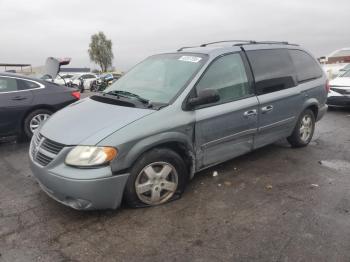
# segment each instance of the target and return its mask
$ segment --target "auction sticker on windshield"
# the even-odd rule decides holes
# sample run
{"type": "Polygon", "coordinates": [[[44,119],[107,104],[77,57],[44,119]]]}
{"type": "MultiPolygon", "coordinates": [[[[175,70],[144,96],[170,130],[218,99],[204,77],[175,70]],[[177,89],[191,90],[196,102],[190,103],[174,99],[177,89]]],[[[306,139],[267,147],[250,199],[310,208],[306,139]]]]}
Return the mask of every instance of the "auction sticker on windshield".
{"type": "Polygon", "coordinates": [[[182,56],[178,59],[181,61],[183,61],[197,63],[202,59],[201,57],[189,56],[182,56]]]}

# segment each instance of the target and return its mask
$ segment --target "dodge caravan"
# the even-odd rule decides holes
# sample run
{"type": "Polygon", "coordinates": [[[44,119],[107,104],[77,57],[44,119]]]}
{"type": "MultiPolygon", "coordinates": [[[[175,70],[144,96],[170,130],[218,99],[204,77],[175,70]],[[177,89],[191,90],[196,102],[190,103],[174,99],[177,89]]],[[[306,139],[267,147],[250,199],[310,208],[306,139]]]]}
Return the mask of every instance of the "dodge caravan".
{"type": "Polygon", "coordinates": [[[272,143],[282,138],[287,138],[292,147],[303,147],[309,144],[315,130],[315,122],[321,119],[327,110],[326,102],[328,90],[327,79],[316,59],[307,51],[297,45],[281,42],[221,41],[194,47],[184,47],[174,52],[151,56],[140,63],[104,91],[77,102],[56,113],[37,129],[32,139],[29,152],[32,171],[44,191],[54,199],[73,208],[82,210],[101,209],[115,209],[124,201],[131,207],[154,206],[176,199],[182,194],[188,181],[196,172],[272,143]]]}

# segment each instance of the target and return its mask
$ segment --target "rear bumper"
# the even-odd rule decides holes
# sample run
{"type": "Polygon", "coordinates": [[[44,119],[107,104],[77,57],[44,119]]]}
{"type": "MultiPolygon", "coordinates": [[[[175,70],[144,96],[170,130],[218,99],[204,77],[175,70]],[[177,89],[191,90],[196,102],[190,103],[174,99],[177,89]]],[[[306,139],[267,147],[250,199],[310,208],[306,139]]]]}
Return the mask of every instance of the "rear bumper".
{"type": "MultiPolygon", "coordinates": [[[[32,172],[42,188],[50,197],[63,204],[79,210],[111,209],[116,209],[120,204],[122,199],[124,188],[128,178],[129,174],[124,174],[102,178],[90,179],[73,179],[61,176],[50,171],[38,165],[31,159],[30,163],[32,172]]],[[[86,173],[91,172],[88,168],[83,172],[86,173]]],[[[97,172],[95,168],[93,172],[97,172]]]]}
{"type": "Polygon", "coordinates": [[[350,96],[331,96],[327,98],[327,104],[330,106],[337,106],[346,107],[350,107],[350,96]]]}

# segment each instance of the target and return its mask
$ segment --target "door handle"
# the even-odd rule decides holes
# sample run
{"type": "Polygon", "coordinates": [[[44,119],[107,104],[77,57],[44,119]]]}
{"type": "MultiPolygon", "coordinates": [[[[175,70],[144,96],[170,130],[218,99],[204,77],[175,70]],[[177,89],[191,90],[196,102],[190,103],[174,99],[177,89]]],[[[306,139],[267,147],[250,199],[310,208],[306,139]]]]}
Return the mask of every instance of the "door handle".
{"type": "Polygon", "coordinates": [[[267,113],[273,110],[273,106],[271,105],[267,105],[269,106],[262,107],[261,110],[262,113],[267,113]]]}
{"type": "Polygon", "coordinates": [[[18,96],[11,99],[17,101],[28,99],[26,97],[22,97],[18,96]]]}
{"type": "Polygon", "coordinates": [[[246,117],[254,116],[257,115],[257,111],[258,110],[254,109],[252,110],[251,110],[244,112],[243,116],[246,117]]]}

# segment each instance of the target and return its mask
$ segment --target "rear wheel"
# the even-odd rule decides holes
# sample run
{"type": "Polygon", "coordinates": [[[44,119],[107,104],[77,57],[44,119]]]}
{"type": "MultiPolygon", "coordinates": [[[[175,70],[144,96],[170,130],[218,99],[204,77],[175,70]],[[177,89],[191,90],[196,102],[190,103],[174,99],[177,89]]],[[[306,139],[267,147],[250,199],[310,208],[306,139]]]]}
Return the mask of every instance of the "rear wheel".
{"type": "Polygon", "coordinates": [[[44,122],[52,115],[52,111],[45,109],[38,109],[28,114],[24,121],[24,133],[26,136],[26,137],[30,139],[37,128],[44,122]]]}
{"type": "Polygon", "coordinates": [[[167,149],[160,148],[149,151],[139,158],[131,170],[129,179],[126,186],[124,194],[126,203],[131,207],[152,206],[162,204],[179,197],[184,191],[187,180],[188,174],[186,166],[182,158],[174,151],[167,149]]]}
{"type": "Polygon", "coordinates": [[[307,146],[310,142],[312,138],[314,132],[315,126],[315,118],[314,114],[310,109],[306,109],[300,116],[297,123],[291,136],[287,138],[289,143],[294,147],[302,147],[307,146]]]}

